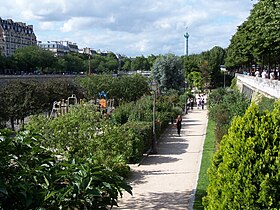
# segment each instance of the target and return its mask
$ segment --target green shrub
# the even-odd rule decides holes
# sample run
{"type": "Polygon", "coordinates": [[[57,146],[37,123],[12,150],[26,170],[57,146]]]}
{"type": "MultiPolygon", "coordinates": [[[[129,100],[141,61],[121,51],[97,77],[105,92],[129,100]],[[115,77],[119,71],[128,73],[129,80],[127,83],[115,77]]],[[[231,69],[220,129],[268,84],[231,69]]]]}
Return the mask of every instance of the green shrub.
{"type": "Polygon", "coordinates": [[[210,184],[207,190],[207,195],[204,199],[205,209],[280,209],[280,152],[280,100],[275,105],[273,112],[264,111],[260,111],[258,107],[254,104],[248,109],[243,117],[238,117],[234,119],[227,135],[223,137],[220,148],[214,156],[212,165],[209,171],[210,184]]]}
{"type": "Polygon", "coordinates": [[[115,123],[124,124],[128,121],[130,113],[132,112],[135,104],[136,103],[132,102],[130,103],[125,103],[119,106],[113,111],[112,115],[112,119],[115,123]]]}
{"type": "Polygon", "coordinates": [[[142,158],[144,153],[150,148],[153,136],[152,135],[152,122],[148,122],[142,121],[143,122],[135,121],[130,121],[123,125],[122,124],[122,129],[124,129],[125,133],[132,136],[132,151],[133,151],[129,161],[130,163],[134,163],[139,162],[142,158]]]}
{"type": "Polygon", "coordinates": [[[7,209],[11,210],[16,209],[107,209],[117,205],[117,200],[124,190],[131,193],[131,188],[122,177],[110,169],[96,164],[96,162],[93,157],[81,158],[67,159],[64,153],[57,154],[54,150],[56,148],[49,148],[43,147],[41,143],[45,141],[43,137],[27,131],[11,135],[10,132],[0,130],[0,154],[1,158],[0,165],[0,209],[7,209]]]}
{"type": "Polygon", "coordinates": [[[216,125],[215,135],[216,139],[217,146],[220,142],[224,134],[226,134],[232,120],[235,116],[242,116],[247,108],[249,104],[249,100],[245,98],[242,94],[235,90],[233,90],[220,88],[211,92],[208,99],[209,109],[209,117],[210,119],[215,121],[216,125]]]}
{"type": "Polygon", "coordinates": [[[151,96],[144,96],[141,98],[135,103],[134,108],[131,112],[129,116],[129,121],[151,121],[152,123],[153,115],[153,97],[151,96]]]}
{"type": "MultiPolygon", "coordinates": [[[[133,154],[132,153],[132,146],[133,138],[109,120],[101,117],[100,112],[97,112],[96,107],[94,107],[89,104],[82,104],[82,105],[74,107],[65,115],[52,119],[40,116],[35,118],[26,126],[26,128],[42,134],[46,140],[41,143],[46,147],[56,148],[57,153],[64,151],[66,156],[70,159],[75,158],[81,158],[94,157],[98,165],[103,165],[112,168],[121,168],[114,165],[125,165],[133,154]]],[[[119,174],[124,174],[121,170],[119,174]]],[[[126,170],[124,166],[124,171],[126,170]]]]}
{"type": "Polygon", "coordinates": [[[271,98],[268,98],[264,96],[262,96],[260,100],[257,103],[261,111],[268,110],[268,111],[272,111],[274,107],[274,104],[276,100],[271,98]]]}

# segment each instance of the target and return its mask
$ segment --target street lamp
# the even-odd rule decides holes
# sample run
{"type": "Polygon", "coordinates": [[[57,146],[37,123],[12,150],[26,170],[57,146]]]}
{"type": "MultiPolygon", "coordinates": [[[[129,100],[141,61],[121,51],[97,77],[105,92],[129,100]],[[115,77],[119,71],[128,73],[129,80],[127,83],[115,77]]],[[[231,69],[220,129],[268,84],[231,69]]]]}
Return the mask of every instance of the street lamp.
{"type": "Polygon", "coordinates": [[[153,136],[151,148],[151,152],[152,154],[156,154],[157,153],[156,142],[157,142],[156,135],[156,123],[155,125],[156,117],[156,97],[157,87],[157,83],[154,79],[151,83],[151,89],[152,89],[154,93],[153,104],[153,121],[152,125],[153,131],[153,136]]]}
{"type": "Polygon", "coordinates": [[[223,85],[225,89],[226,81],[225,74],[227,71],[224,65],[220,65],[220,69],[223,73],[224,78],[223,85]]]}

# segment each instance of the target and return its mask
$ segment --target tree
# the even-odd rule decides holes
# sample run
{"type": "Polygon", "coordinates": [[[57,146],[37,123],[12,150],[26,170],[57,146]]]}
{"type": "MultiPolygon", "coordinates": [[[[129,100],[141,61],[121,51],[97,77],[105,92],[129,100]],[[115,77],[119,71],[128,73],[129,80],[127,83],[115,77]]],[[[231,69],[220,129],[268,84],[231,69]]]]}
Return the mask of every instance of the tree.
{"type": "Polygon", "coordinates": [[[184,82],[184,78],[182,69],[182,63],[180,58],[172,54],[168,54],[166,55],[160,56],[156,59],[154,64],[152,68],[152,73],[151,71],[152,76],[157,82],[159,86],[162,91],[166,91],[169,89],[173,89],[178,90],[183,86],[184,82]]]}
{"type": "Polygon", "coordinates": [[[204,204],[207,209],[280,209],[280,191],[279,187],[280,181],[280,164],[279,160],[280,140],[280,131],[279,127],[280,121],[280,100],[275,105],[273,112],[259,110],[257,105],[253,104],[246,112],[244,116],[235,118],[232,123],[228,133],[222,140],[220,148],[214,156],[212,165],[209,171],[210,184],[207,190],[207,195],[204,199],[204,204]]]}
{"type": "Polygon", "coordinates": [[[12,128],[14,131],[14,120],[24,120],[24,118],[30,115],[35,114],[41,113],[45,111],[48,100],[46,93],[41,84],[37,82],[33,81],[24,82],[19,80],[17,81],[9,82],[8,84],[4,85],[2,95],[5,108],[5,116],[9,117],[12,128]]]}
{"type": "Polygon", "coordinates": [[[229,46],[227,50],[226,62],[226,66],[231,68],[243,66],[249,66],[251,69],[251,65],[256,63],[258,64],[271,66],[271,64],[279,64],[280,52],[280,36],[278,32],[280,29],[279,18],[280,20],[280,2],[272,0],[261,0],[256,4],[255,4],[247,20],[243,22],[241,26],[239,26],[237,31],[232,38],[229,46]]]}
{"type": "Polygon", "coordinates": [[[150,68],[148,60],[143,55],[141,56],[137,56],[136,58],[132,59],[131,64],[131,69],[134,71],[140,70],[141,71],[148,71],[150,68]]]}
{"type": "Polygon", "coordinates": [[[194,71],[189,74],[188,73],[187,79],[188,85],[190,89],[197,88],[197,90],[202,91],[203,84],[203,80],[202,75],[200,72],[194,71]]]}
{"type": "Polygon", "coordinates": [[[20,48],[16,50],[12,57],[16,61],[18,70],[27,72],[31,73],[36,70],[46,71],[47,68],[52,68],[56,62],[56,58],[55,58],[53,53],[40,48],[41,47],[35,46],[28,46],[26,47],[20,48]]]}
{"type": "Polygon", "coordinates": [[[83,59],[77,54],[71,53],[64,55],[64,59],[66,62],[66,66],[67,72],[83,72],[85,71],[84,66],[83,59]]]}
{"type": "Polygon", "coordinates": [[[124,71],[130,71],[131,69],[131,59],[129,58],[124,58],[123,60],[123,64],[121,69],[124,71]]]}
{"type": "Polygon", "coordinates": [[[116,77],[112,77],[112,75],[95,75],[79,79],[79,83],[86,91],[86,97],[89,99],[95,98],[95,99],[99,98],[99,94],[102,90],[106,92],[108,98],[115,99],[116,103],[118,103],[121,101],[129,102],[131,101],[135,101],[146,93],[148,93],[149,87],[148,83],[147,78],[141,75],[137,74],[136,75],[132,75],[116,77]]]}

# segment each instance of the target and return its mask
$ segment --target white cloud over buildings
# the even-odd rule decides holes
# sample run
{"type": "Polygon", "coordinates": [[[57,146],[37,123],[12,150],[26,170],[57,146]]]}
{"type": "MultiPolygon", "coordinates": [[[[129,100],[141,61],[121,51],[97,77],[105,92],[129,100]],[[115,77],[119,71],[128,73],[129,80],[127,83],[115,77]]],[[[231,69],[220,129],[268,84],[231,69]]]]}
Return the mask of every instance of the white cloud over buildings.
{"type": "Polygon", "coordinates": [[[37,39],[42,41],[57,40],[68,40],[76,43],[81,47],[90,47],[94,49],[107,50],[131,56],[142,55],[173,53],[181,56],[184,52],[184,38],[185,28],[188,27],[188,31],[190,35],[189,42],[189,53],[198,53],[210,49],[216,45],[223,47],[227,47],[231,36],[235,33],[237,26],[246,20],[253,5],[257,1],[231,0],[160,0],[156,1],[152,0],[130,1],[132,0],[104,0],[100,1],[94,0],[42,0],[38,1],[20,0],[10,0],[1,3],[0,14],[3,19],[12,19],[19,22],[25,22],[33,25],[37,39]]]}

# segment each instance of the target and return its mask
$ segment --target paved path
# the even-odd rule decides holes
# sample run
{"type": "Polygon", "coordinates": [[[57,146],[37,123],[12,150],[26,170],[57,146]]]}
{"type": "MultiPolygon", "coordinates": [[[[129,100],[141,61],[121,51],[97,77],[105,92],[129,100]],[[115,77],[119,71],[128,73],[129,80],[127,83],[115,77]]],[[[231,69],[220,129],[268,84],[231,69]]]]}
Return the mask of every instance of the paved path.
{"type": "Polygon", "coordinates": [[[159,210],[163,209],[174,210],[181,210],[192,209],[193,200],[199,171],[207,124],[207,111],[194,108],[194,110],[190,110],[188,114],[183,117],[182,128],[180,137],[177,135],[175,126],[170,126],[158,143],[158,154],[147,157],[140,166],[136,165],[131,165],[132,173],[132,177],[128,180],[133,188],[133,196],[125,192],[123,196],[119,201],[119,207],[113,209],[130,209],[153,210],[159,210]]]}

